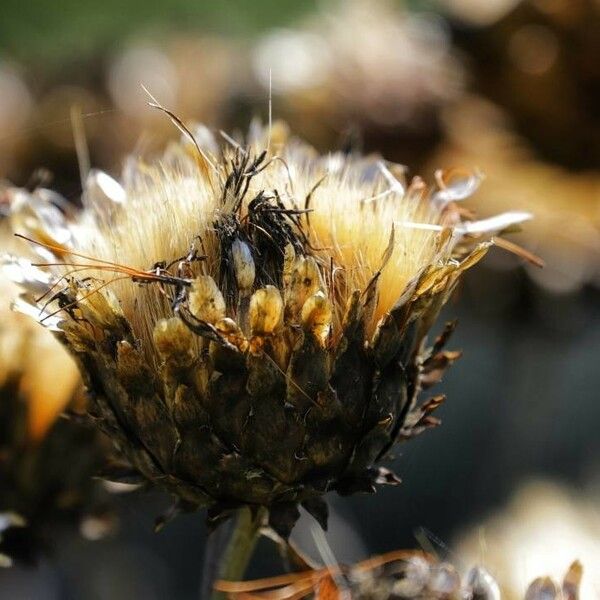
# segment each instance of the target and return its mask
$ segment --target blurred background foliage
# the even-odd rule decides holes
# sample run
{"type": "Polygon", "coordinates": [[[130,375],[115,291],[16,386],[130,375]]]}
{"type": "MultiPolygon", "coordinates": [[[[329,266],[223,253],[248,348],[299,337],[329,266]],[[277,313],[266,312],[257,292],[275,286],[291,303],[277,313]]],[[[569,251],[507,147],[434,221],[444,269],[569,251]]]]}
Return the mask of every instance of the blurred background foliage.
{"type": "Polygon", "coordinates": [[[84,60],[113,47],[132,35],[145,35],[157,40],[173,35],[187,33],[196,34],[206,32],[243,36],[255,35],[268,28],[290,23],[316,8],[316,0],[299,2],[292,0],[260,0],[252,3],[242,0],[225,0],[221,2],[178,0],[167,0],[163,2],[150,2],[139,0],[94,2],[90,0],[62,0],[56,3],[28,1],[6,0],[3,4],[3,17],[0,29],[3,49],[10,55],[29,64],[57,68],[74,60],[84,60]]]}
{"type": "MultiPolygon", "coordinates": [[[[438,0],[338,2],[280,0],[172,1],[167,2],[63,0],[56,2],[3,0],[0,23],[0,176],[20,186],[41,178],[76,203],[82,188],[72,126],[81,116],[92,165],[118,175],[128,152],[151,155],[176,135],[167,119],[148,108],[140,82],[185,120],[205,122],[209,127],[243,131],[253,116],[267,117],[270,72],[274,113],[321,150],[376,151],[431,180],[436,167],[481,167],[487,178],[468,207],[483,217],[507,209],[530,210],[536,217],[515,240],[547,261],[542,271],[496,249],[468,278],[445,314],[460,321],[454,344],[466,353],[442,384],[450,400],[442,409],[443,426],[408,446],[395,465],[405,485],[375,496],[335,502],[329,541],[340,560],[353,560],[394,548],[424,544],[466,564],[480,560],[505,577],[508,592],[525,584],[511,579],[505,557],[516,556],[511,570],[531,577],[528,566],[567,570],[554,564],[556,546],[566,547],[570,558],[582,558],[589,578],[600,571],[598,511],[567,511],[567,506],[597,501],[600,493],[600,372],[597,367],[600,346],[600,3],[596,0],[438,0]],[[530,531],[522,526],[542,505],[549,522],[565,522],[565,528],[529,533],[540,542],[534,549],[508,530],[530,531]],[[552,484],[529,484],[539,478],[553,480],[552,484]]],[[[205,535],[200,516],[184,516],[155,536],[151,531],[152,520],[165,504],[158,495],[138,494],[118,498],[121,530],[111,538],[86,545],[65,529],[51,559],[33,576],[18,570],[0,573],[0,598],[195,598],[205,535]]],[[[279,567],[266,542],[252,573],[272,574],[279,567]]],[[[298,527],[295,534],[306,547],[313,543],[306,527],[298,527]]]]}

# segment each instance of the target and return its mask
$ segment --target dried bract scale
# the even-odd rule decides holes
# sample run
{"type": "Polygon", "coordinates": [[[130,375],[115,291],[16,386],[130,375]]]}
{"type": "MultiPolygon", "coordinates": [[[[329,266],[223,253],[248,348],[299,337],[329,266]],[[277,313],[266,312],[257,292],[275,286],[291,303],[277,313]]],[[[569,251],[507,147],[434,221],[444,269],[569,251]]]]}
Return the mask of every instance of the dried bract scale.
{"type": "Polygon", "coordinates": [[[471,593],[471,600],[500,600],[501,596],[500,590],[498,584],[489,572],[482,567],[478,566],[472,568],[467,575],[467,585],[471,593]]]}
{"type": "Polygon", "coordinates": [[[533,581],[528,588],[525,596],[525,600],[558,600],[561,596],[560,587],[549,577],[540,577],[533,581]]]}
{"type": "MultiPolygon", "coordinates": [[[[286,538],[297,519],[299,503],[326,524],[326,508],[321,498],[328,491],[349,494],[400,481],[377,464],[395,444],[439,423],[429,414],[441,404],[441,398],[418,404],[418,392],[438,381],[457,355],[444,350],[451,327],[429,348],[426,336],[463,272],[483,257],[494,234],[530,216],[524,213],[475,223],[466,221],[452,201],[474,187],[478,176],[442,177],[432,190],[419,179],[406,186],[394,177],[398,170],[376,158],[353,158],[338,154],[321,157],[297,140],[273,142],[266,131],[254,125],[244,148],[228,138],[216,155],[217,139],[200,148],[180,121],[173,117],[187,141],[170,148],[168,162],[129,164],[119,202],[111,201],[108,221],[100,193],[78,216],[48,221],[41,214],[43,199],[31,194],[26,201],[38,211],[24,220],[17,209],[12,216],[17,232],[32,239],[43,260],[28,269],[46,285],[46,301],[40,320],[53,327],[78,361],[92,397],[91,414],[121,452],[145,478],[175,494],[184,510],[208,505],[210,523],[217,523],[238,506],[269,507],[269,525],[286,538]],[[48,295],[69,280],[68,295],[48,302],[48,295]]],[[[24,297],[37,308],[43,306],[30,291],[24,297]]]]}

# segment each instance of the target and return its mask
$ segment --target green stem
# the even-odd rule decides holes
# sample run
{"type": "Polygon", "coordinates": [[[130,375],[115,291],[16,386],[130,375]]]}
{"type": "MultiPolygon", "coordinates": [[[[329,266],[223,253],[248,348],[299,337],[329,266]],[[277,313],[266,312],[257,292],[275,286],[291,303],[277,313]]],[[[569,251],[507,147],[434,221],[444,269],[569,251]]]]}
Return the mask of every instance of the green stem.
{"type": "MultiPolygon", "coordinates": [[[[260,509],[254,519],[249,508],[243,508],[238,511],[235,526],[224,551],[219,559],[215,579],[220,579],[232,581],[237,581],[243,578],[247,567],[250,561],[257,542],[264,515],[260,509]]],[[[222,600],[227,597],[223,592],[212,591],[210,596],[211,600],[222,600]]]]}

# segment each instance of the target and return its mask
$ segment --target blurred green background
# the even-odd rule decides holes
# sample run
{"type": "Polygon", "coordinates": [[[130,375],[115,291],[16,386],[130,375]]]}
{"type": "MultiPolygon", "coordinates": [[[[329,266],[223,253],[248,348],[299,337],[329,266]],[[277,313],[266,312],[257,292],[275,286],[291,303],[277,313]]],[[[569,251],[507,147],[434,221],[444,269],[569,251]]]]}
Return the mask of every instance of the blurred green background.
{"type": "Polygon", "coordinates": [[[3,18],[0,23],[1,49],[9,55],[28,64],[56,68],[75,60],[88,59],[100,51],[111,49],[129,36],[142,34],[158,40],[174,34],[208,32],[237,36],[255,35],[271,27],[292,23],[298,18],[315,9],[316,0],[261,0],[250,2],[243,0],[206,1],[172,0],[157,2],[108,0],[103,2],[64,0],[53,2],[5,0],[2,7],[3,18]]]}

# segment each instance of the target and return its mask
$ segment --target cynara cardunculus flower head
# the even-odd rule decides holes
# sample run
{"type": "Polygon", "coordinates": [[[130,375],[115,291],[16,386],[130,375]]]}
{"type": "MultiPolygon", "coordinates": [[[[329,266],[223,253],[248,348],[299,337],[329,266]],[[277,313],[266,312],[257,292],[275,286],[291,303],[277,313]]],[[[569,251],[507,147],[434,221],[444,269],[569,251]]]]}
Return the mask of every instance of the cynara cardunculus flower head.
{"type": "Polygon", "coordinates": [[[38,302],[25,293],[44,324],[54,330],[78,361],[90,395],[92,418],[112,439],[132,469],[119,471],[130,481],[134,472],[176,495],[181,509],[209,506],[209,518],[216,523],[239,506],[268,507],[271,527],[288,536],[301,503],[325,525],[328,512],[321,496],[330,491],[347,494],[399,482],[391,472],[378,465],[395,444],[438,422],[429,414],[442,402],[439,396],[419,404],[418,394],[435,383],[458,354],[443,350],[452,325],[430,346],[425,338],[463,273],[487,253],[491,236],[528,218],[525,213],[509,213],[481,221],[470,220],[457,203],[478,187],[479,175],[458,171],[437,174],[433,188],[418,178],[406,182],[403,169],[377,158],[333,154],[321,156],[301,142],[289,138],[279,124],[268,130],[254,126],[244,144],[224,135],[222,143],[201,127],[195,133],[196,143],[175,144],[155,163],[130,158],[120,183],[100,172],[90,174],[80,214],[63,218],[36,193],[27,196],[12,210],[15,231],[32,239],[45,260],[22,275],[26,285],[48,280],[46,296],[38,302]]]}

